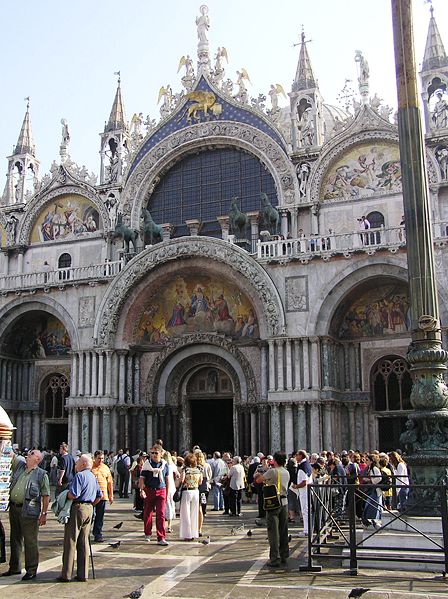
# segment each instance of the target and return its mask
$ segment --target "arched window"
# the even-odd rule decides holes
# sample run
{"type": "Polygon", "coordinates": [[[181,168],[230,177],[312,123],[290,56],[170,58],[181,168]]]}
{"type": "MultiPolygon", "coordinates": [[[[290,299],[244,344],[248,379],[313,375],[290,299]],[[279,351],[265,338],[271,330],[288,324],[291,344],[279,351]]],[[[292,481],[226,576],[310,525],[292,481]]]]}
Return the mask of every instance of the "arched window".
{"type": "Polygon", "coordinates": [[[373,395],[373,402],[374,410],[378,412],[397,412],[411,409],[410,396],[412,386],[412,382],[407,362],[403,358],[395,356],[388,356],[378,361],[374,367],[371,374],[371,387],[373,395]]]}
{"type": "MultiPolygon", "coordinates": [[[[367,214],[367,220],[369,221],[371,229],[378,229],[384,226],[385,222],[384,221],[384,217],[382,213],[375,211],[367,214]]],[[[369,241],[369,245],[381,244],[381,234],[380,230],[375,232],[368,233],[369,241]]]]}
{"type": "Polygon", "coordinates": [[[71,261],[72,263],[71,255],[67,253],[62,253],[58,260],[58,268],[67,268],[71,267],[71,261]]]}
{"type": "Polygon", "coordinates": [[[44,402],[43,409],[44,417],[49,420],[58,420],[67,418],[67,412],[65,406],[66,398],[69,396],[70,390],[67,378],[63,375],[59,374],[53,374],[48,377],[43,386],[42,390],[43,404],[44,402]]]}

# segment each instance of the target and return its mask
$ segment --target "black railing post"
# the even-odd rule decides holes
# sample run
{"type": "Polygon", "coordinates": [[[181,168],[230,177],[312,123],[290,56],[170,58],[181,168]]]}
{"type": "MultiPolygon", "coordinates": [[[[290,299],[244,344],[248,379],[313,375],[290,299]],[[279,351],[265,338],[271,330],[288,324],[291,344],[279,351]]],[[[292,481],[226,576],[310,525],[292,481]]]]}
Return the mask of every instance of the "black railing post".
{"type": "Polygon", "coordinates": [[[350,575],[354,576],[358,574],[357,552],[356,527],[356,518],[355,497],[355,493],[356,485],[350,484],[348,487],[348,494],[349,516],[349,532],[350,554],[350,575]]]}
{"type": "Polygon", "coordinates": [[[443,484],[439,487],[440,491],[440,496],[441,504],[440,508],[441,516],[442,527],[443,541],[444,554],[445,568],[445,575],[448,571],[448,508],[447,503],[448,499],[447,494],[447,478],[445,477],[443,484]]]}

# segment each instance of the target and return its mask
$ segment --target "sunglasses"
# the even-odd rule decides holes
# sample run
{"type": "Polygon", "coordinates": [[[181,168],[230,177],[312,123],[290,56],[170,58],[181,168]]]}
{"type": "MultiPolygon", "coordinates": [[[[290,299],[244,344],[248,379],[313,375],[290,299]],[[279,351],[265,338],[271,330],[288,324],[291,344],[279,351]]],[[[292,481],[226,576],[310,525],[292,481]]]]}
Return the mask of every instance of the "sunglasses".
{"type": "Polygon", "coordinates": [[[161,452],[155,451],[150,451],[150,454],[153,455],[157,455],[161,452]]]}

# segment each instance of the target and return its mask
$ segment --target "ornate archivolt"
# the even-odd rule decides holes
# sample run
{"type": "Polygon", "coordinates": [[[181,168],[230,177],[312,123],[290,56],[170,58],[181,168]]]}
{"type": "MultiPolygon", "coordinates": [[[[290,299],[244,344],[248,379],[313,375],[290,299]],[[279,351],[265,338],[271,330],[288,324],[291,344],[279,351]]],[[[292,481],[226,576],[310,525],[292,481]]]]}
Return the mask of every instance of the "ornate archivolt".
{"type": "Polygon", "coordinates": [[[79,349],[79,342],[78,329],[74,322],[72,317],[68,311],[59,303],[54,300],[51,297],[43,296],[38,299],[27,301],[22,298],[15,299],[3,307],[0,311],[0,339],[2,339],[6,330],[11,323],[19,317],[31,311],[41,311],[49,313],[58,319],[65,327],[70,338],[72,351],[79,349]]]}
{"type": "Polygon", "coordinates": [[[31,234],[36,220],[46,205],[63,195],[69,195],[74,194],[91,201],[97,209],[100,216],[103,227],[103,231],[106,235],[110,229],[109,215],[103,203],[93,189],[86,185],[81,186],[78,184],[67,184],[43,192],[34,197],[30,204],[26,207],[25,214],[19,229],[18,240],[18,245],[29,245],[31,240],[31,234]]]}
{"type": "Polygon", "coordinates": [[[177,338],[163,348],[150,368],[145,387],[144,396],[148,405],[166,405],[177,406],[183,381],[188,372],[195,370],[199,365],[211,365],[219,367],[227,373],[232,381],[234,398],[236,404],[241,401],[254,402],[257,396],[254,372],[249,362],[242,352],[228,339],[223,336],[206,333],[198,333],[177,338]]]}
{"type": "Polygon", "coordinates": [[[181,258],[200,258],[212,262],[223,263],[245,278],[262,305],[263,312],[262,316],[266,321],[269,335],[279,335],[285,325],[284,310],[280,296],[273,282],[265,271],[247,252],[232,244],[212,238],[204,237],[194,237],[189,239],[179,238],[158,244],[143,251],[132,260],[115,279],[109,288],[100,306],[95,326],[94,335],[95,342],[99,346],[107,346],[113,344],[122,309],[127,299],[137,285],[141,281],[155,268],[181,258]]]}
{"type": "Polygon", "coordinates": [[[237,147],[257,157],[268,169],[276,184],[279,205],[290,205],[299,197],[297,177],[293,166],[286,153],[271,137],[255,127],[241,123],[226,121],[214,121],[192,125],[170,135],[154,146],[131,173],[123,191],[120,210],[131,218],[132,227],[139,228],[141,210],[146,204],[163,171],[182,157],[198,148],[237,147]]]}

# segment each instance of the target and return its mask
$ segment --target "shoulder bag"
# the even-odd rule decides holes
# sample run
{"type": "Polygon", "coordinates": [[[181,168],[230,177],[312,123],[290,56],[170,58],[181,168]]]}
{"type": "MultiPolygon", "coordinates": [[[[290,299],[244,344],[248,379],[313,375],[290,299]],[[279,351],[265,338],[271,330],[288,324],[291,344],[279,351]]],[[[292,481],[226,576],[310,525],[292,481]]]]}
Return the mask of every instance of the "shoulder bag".
{"type": "Polygon", "coordinates": [[[266,511],[277,509],[281,507],[280,492],[280,472],[281,471],[277,470],[277,485],[269,484],[265,484],[262,489],[263,493],[263,506],[266,511]]]}

